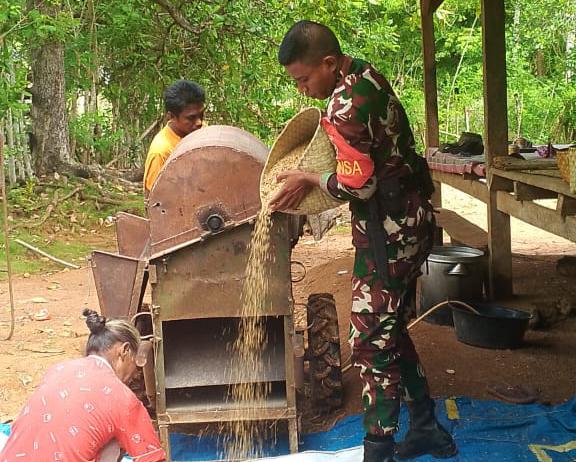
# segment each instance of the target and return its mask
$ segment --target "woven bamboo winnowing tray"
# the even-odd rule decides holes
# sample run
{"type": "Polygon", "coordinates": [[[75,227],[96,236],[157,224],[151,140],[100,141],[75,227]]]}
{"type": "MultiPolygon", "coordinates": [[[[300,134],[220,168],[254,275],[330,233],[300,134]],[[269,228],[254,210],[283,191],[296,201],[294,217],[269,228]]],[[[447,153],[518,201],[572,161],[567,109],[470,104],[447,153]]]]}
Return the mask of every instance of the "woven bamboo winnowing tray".
{"type": "MultiPolygon", "coordinates": [[[[307,108],[292,118],[288,122],[276,140],[270,152],[261,176],[260,189],[261,199],[263,203],[271,198],[269,194],[271,184],[275,183],[275,177],[280,172],[273,168],[282,161],[289,160],[287,164],[282,166],[282,170],[298,169],[306,172],[322,174],[336,172],[336,154],[333,146],[324,130],[320,124],[321,114],[320,110],[316,108],[307,108]],[[294,157],[290,161],[287,157],[294,157]]],[[[314,188],[304,199],[296,210],[288,210],[284,212],[295,214],[316,214],[339,206],[343,203],[335,199],[319,188],[314,188]]]]}

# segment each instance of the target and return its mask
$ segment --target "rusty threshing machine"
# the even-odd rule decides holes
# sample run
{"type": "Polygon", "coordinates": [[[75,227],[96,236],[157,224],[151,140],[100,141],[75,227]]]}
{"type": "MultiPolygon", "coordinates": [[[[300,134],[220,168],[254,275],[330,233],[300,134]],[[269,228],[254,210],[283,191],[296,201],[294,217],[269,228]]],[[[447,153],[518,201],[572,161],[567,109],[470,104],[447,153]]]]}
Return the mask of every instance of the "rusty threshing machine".
{"type": "MultiPolygon", "coordinates": [[[[143,373],[148,404],[155,412],[162,442],[170,459],[169,432],[172,425],[227,422],[242,418],[241,409],[251,403],[238,403],[230,398],[229,387],[243,376],[232,372],[243,367],[228,346],[237,338],[241,307],[240,297],[254,220],[260,208],[259,181],[268,150],[264,144],[247,132],[231,126],[211,126],[193,133],[182,140],[165,165],[147,199],[147,219],[121,212],[116,218],[118,253],[93,251],[91,262],[101,310],[104,315],[136,320],[141,333],[152,339],[143,373]],[[149,282],[151,289],[151,303],[142,303],[149,282]]],[[[339,405],[341,394],[340,354],[335,307],[330,295],[320,293],[310,297],[308,305],[308,350],[304,359],[299,334],[294,330],[291,270],[291,247],[299,235],[298,218],[275,213],[271,233],[271,247],[275,257],[267,307],[261,314],[267,332],[268,342],[261,355],[261,375],[252,380],[269,384],[270,391],[265,404],[258,407],[258,419],[265,421],[286,421],[288,430],[290,449],[294,453],[298,448],[296,395],[305,359],[309,361],[313,400],[321,407],[333,408],[339,405]]]]}

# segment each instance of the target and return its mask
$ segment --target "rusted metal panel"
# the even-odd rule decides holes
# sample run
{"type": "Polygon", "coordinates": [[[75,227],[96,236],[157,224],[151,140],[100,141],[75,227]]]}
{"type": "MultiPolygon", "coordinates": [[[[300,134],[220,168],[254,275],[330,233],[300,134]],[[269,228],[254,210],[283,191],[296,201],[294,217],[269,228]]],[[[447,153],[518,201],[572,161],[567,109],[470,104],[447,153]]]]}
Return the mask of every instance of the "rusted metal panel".
{"type": "Polygon", "coordinates": [[[118,254],[139,259],[145,259],[149,251],[149,243],[150,227],[149,220],[138,216],[123,212],[119,212],[115,217],[118,254]]]}
{"type": "Polygon", "coordinates": [[[137,311],[143,296],[145,285],[145,273],[146,261],[101,251],[93,251],[91,258],[91,265],[101,312],[104,316],[112,318],[125,318],[133,316],[137,311]]]}
{"type": "Polygon", "coordinates": [[[217,318],[171,321],[165,322],[163,328],[164,335],[165,377],[166,388],[180,388],[197,387],[243,383],[284,381],[286,375],[284,353],[284,329],[282,317],[269,317],[264,321],[267,341],[262,347],[260,360],[261,366],[253,369],[259,371],[258,376],[238,366],[241,362],[238,352],[232,348],[233,342],[237,340],[240,323],[238,318],[217,318]]]}
{"type": "MultiPolygon", "coordinates": [[[[159,316],[161,320],[187,319],[217,317],[240,317],[242,288],[253,224],[246,223],[169,254],[151,261],[156,267],[156,283],[152,285],[152,304],[159,307],[159,316]]],[[[269,299],[262,308],[262,315],[281,315],[292,314],[292,304],[290,270],[290,248],[288,223],[290,217],[277,213],[273,218],[271,237],[272,254],[275,258],[269,283],[270,293],[269,299]]]]}
{"type": "Polygon", "coordinates": [[[157,253],[161,251],[192,240],[211,230],[211,226],[221,226],[238,223],[256,215],[260,208],[259,189],[259,180],[268,149],[257,139],[248,133],[238,128],[225,126],[212,126],[192,133],[184,138],[176,148],[168,161],[164,166],[147,200],[147,208],[150,221],[150,232],[152,253],[157,253]]]}

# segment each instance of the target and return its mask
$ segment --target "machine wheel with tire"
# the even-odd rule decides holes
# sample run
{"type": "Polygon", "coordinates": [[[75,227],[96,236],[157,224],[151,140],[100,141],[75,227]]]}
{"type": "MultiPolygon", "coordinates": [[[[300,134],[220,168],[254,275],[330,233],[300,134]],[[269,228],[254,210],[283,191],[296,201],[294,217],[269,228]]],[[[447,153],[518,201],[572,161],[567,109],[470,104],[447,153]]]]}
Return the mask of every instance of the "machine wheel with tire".
{"type": "Polygon", "coordinates": [[[311,399],[312,405],[317,412],[326,413],[342,406],[343,391],[341,365],[340,342],[337,311],[333,295],[328,293],[310,294],[307,304],[308,342],[307,358],[309,362],[309,375],[311,399]]]}

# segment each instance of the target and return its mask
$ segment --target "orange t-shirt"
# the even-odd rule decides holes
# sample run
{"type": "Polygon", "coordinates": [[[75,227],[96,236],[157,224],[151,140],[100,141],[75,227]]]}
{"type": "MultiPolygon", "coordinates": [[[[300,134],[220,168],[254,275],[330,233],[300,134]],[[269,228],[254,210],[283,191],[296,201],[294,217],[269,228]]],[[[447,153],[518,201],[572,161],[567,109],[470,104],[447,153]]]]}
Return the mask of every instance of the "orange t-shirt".
{"type": "Polygon", "coordinates": [[[144,176],[144,189],[149,192],[152,188],[160,171],[174,149],[181,139],[167,124],[160,132],[158,132],[152,141],[146,158],[144,176]]]}

